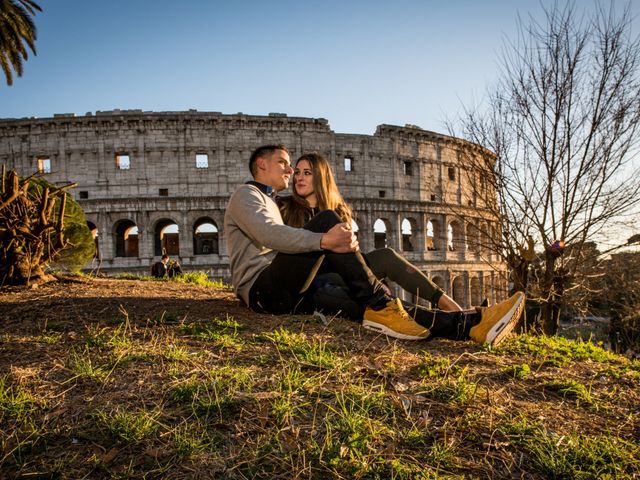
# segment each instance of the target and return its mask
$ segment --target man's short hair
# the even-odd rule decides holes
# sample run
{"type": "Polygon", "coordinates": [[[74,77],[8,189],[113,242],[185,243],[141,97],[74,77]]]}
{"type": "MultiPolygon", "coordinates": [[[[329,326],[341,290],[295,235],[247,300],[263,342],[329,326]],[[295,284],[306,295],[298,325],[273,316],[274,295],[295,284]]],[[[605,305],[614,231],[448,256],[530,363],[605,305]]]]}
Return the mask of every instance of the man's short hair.
{"type": "Polygon", "coordinates": [[[161,258],[162,260],[169,259],[169,255],[167,254],[163,254],[161,258]]]}
{"type": "Polygon", "coordinates": [[[272,154],[277,150],[282,150],[290,154],[290,153],[286,146],[282,144],[277,145],[266,145],[258,147],[251,155],[249,162],[249,168],[251,173],[255,178],[255,166],[256,160],[260,157],[265,157],[272,154]]]}

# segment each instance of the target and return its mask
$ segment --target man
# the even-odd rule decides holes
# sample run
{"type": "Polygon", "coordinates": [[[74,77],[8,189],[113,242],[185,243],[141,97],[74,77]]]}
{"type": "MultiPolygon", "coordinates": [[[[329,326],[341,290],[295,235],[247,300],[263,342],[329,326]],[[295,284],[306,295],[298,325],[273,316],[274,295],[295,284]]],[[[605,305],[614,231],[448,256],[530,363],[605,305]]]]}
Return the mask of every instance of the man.
{"type": "MultiPolygon", "coordinates": [[[[286,189],[293,171],[288,150],[284,145],[267,145],[258,148],[251,155],[249,167],[254,180],[240,186],[229,199],[224,222],[233,284],[236,293],[252,310],[276,314],[291,313],[308,298],[305,294],[321,264],[324,270],[339,275],[349,289],[351,298],[364,309],[362,327],[402,339],[425,339],[431,334],[425,323],[419,324],[406,312],[399,299],[388,297],[383,286],[367,266],[359,251],[357,240],[349,225],[342,223],[334,211],[326,211],[314,217],[304,229],[284,226],[278,207],[272,197],[277,192],[286,189]]],[[[476,341],[497,344],[511,331],[524,306],[524,295],[517,294],[506,302],[482,310],[471,323],[466,316],[447,318],[446,330],[455,330],[457,334],[472,338],[476,341]]],[[[429,325],[437,331],[440,327],[440,311],[429,312],[429,325]]]]}
{"type": "Polygon", "coordinates": [[[166,277],[168,273],[168,269],[167,265],[169,261],[169,255],[163,254],[160,261],[153,263],[151,270],[151,274],[153,277],[160,278],[166,277]]]}

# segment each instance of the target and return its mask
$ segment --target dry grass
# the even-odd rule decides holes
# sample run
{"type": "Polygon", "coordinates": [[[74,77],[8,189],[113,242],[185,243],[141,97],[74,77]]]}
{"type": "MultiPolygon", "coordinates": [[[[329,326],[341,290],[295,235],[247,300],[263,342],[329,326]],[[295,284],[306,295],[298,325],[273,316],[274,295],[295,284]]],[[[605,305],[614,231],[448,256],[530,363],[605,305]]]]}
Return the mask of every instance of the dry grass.
{"type": "Polygon", "coordinates": [[[209,286],[134,280],[77,278],[30,289],[6,289],[0,295],[0,478],[240,478],[417,478],[639,478],[640,454],[640,365],[588,345],[556,339],[513,337],[497,352],[465,341],[398,342],[366,332],[356,324],[334,319],[327,328],[308,316],[275,317],[255,314],[242,307],[230,291],[209,286]]]}

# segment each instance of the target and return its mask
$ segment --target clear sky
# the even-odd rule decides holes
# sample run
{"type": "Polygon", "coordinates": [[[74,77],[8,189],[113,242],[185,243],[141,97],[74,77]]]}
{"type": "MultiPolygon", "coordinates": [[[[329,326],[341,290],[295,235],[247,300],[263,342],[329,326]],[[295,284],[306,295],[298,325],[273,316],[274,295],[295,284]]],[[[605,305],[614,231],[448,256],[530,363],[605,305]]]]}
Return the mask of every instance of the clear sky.
{"type": "MultiPolygon", "coordinates": [[[[49,117],[56,113],[73,113],[80,115],[98,110],[135,109],[154,111],[182,111],[190,109],[260,115],[277,112],[295,116],[326,118],[335,132],[372,134],[378,124],[413,125],[446,134],[445,119],[456,119],[462,104],[471,105],[481,100],[488,85],[495,81],[499,54],[505,38],[515,38],[517,16],[541,18],[542,5],[552,5],[554,0],[348,0],[171,0],[37,0],[44,10],[34,18],[38,29],[37,54],[26,62],[24,75],[10,87],[0,78],[0,118],[49,117]]],[[[631,0],[635,34],[640,32],[640,0],[631,0]]],[[[595,0],[577,0],[577,6],[594,9],[595,0]]]]}
{"type": "MultiPolygon", "coordinates": [[[[291,116],[326,117],[335,132],[372,134],[378,124],[414,124],[426,129],[444,132],[443,120],[455,117],[461,105],[478,101],[495,77],[498,55],[504,36],[514,37],[517,13],[540,15],[541,8],[539,0],[341,0],[265,0],[261,1],[191,0],[37,0],[44,10],[35,19],[38,28],[37,55],[27,60],[23,77],[16,79],[12,88],[0,81],[0,118],[49,117],[56,113],[73,113],[80,115],[98,110],[129,109],[164,111],[200,110],[262,115],[277,111],[291,116]]],[[[634,13],[640,12],[640,0],[633,0],[634,13]]],[[[592,0],[584,0],[578,3],[593,6],[592,0]]]]}

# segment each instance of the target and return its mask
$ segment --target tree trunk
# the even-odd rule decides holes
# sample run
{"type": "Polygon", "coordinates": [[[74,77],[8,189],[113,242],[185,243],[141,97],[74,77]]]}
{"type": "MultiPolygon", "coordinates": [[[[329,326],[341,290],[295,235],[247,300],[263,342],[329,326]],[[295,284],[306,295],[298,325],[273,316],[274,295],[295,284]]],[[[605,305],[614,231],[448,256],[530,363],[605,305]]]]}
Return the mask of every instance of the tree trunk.
{"type": "Polygon", "coordinates": [[[542,324],[542,332],[547,335],[554,335],[557,333],[560,310],[559,303],[562,297],[560,292],[557,289],[558,285],[555,268],[556,258],[547,250],[546,256],[544,280],[542,285],[541,298],[546,299],[546,303],[543,307],[542,324]]]}

